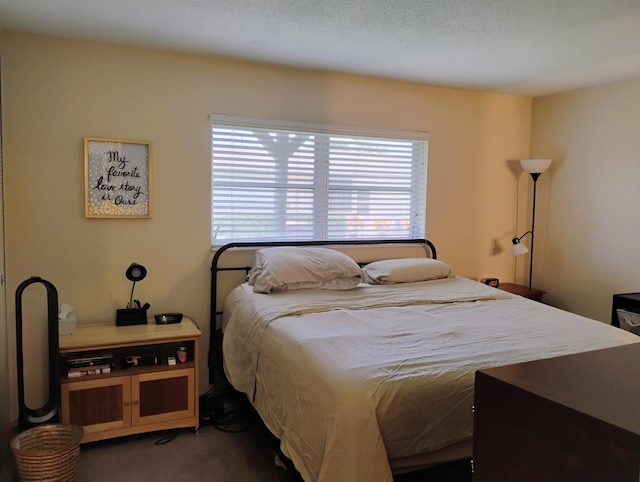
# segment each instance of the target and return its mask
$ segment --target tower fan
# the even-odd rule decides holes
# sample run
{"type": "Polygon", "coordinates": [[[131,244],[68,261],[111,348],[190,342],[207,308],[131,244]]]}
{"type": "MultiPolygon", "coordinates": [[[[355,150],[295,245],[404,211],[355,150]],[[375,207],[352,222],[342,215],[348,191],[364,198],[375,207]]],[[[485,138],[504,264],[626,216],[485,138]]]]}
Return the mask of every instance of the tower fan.
{"type": "Polygon", "coordinates": [[[60,392],[58,358],[59,344],[58,333],[58,295],[55,286],[51,283],[39,277],[32,277],[20,284],[16,291],[16,331],[18,388],[19,414],[18,426],[20,430],[46,423],[59,422],[60,398],[60,392]],[[47,294],[48,353],[49,373],[49,396],[47,401],[42,407],[34,409],[27,406],[25,402],[24,387],[24,358],[23,335],[22,304],[22,295],[25,289],[35,283],[40,283],[45,286],[47,294]]]}

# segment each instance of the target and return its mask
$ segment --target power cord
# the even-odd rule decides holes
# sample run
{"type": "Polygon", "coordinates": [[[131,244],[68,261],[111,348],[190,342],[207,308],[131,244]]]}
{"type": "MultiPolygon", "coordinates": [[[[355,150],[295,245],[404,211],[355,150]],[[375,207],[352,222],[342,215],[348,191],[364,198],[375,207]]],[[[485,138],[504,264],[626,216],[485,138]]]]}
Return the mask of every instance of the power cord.
{"type": "Polygon", "coordinates": [[[190,318],[197,328],[200,330],[200,327],[196,320],[193,316],[186,314],[185,314],[182,316],[190,318]]]}
{"type": "Polygon", "coordinates": [[[159,439],[154,442],[155,445],[162,445],[170,442],[174,440],[178,434],[178,432],[177,431],[173,431],[166,434],[159,439]]]}
{"type": "Polygon", "coordinates": [[[242,395],[229,389],[217,390],[213,387],[200,397],[200,417],[201,425],[211,425],[224,432],[231,433],[238,433],[245,432],[249,427],[251,423],[251,418],[249,412],[244,404],[242,400],[242,395]]]}

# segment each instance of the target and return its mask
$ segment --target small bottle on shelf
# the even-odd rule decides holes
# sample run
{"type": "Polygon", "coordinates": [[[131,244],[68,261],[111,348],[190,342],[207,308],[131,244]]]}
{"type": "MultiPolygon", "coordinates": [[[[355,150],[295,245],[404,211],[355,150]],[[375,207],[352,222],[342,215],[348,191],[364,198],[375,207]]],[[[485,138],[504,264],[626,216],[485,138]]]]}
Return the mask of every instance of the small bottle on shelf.
{"type": "Polygon", "coordinates": [[[182,345],[178,347],[177,352],[178,361],[181,363],[185,363],[187,361],[188,355],[187,351],[187,347],[183,345],[182,345]]]}

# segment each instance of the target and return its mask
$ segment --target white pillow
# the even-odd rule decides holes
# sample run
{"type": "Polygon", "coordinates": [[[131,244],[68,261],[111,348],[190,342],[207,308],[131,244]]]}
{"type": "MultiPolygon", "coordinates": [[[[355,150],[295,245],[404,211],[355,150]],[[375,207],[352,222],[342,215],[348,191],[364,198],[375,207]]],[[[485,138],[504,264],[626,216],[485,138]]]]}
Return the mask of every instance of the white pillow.
{"type": "Polygon", "coordinates": [[[398,259],[383,260],[370,263],[363,268],[366,282],[370,284],[387,284],[411,282],[424,281],[437,279],[454,277],[455,275],[452,268],[444,262],[438,260],[427,258],[402,258],[398,259]]]}
{"type": "Polygon", "coordinates": [[[306,289],[332,289],[343,290],[355,288],[362,282],[363,278],[362,270],[358,264],[348,256],[338,251],[326,248],[286,246],[267,248],[256,251],[254,265],[250,273],[248,283],[254,286],[254,291],[262,293],[268,293],[275,291],[306,289]]]}

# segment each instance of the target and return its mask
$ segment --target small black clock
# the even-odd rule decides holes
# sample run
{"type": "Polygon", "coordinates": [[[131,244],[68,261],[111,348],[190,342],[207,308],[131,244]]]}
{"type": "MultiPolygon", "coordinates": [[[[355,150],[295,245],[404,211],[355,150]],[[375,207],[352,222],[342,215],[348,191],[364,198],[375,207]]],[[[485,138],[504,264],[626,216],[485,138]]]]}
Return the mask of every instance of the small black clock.
{"type": "Polygon", "coordinates": [[[499,286],[499,279],[497,278],[482,278],[480,281],[485,284],[493,287],[498,288],[499,286]]]}

